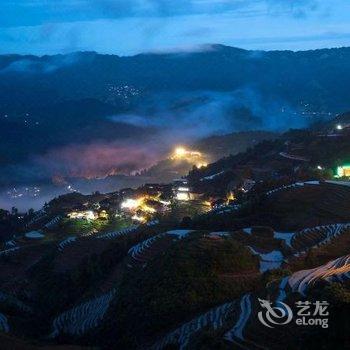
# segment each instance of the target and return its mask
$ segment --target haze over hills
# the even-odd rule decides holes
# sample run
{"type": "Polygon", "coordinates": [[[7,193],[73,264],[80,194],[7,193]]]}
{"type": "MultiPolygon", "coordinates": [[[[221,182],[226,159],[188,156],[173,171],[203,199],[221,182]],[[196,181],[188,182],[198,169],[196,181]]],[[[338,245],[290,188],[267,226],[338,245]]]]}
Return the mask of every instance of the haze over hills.
{"type": "Polygon", "coordinates": [[[250,88],[264,99],[276,99],[293,107],[300,106],[300,102],[305,102],[317,110],[327,109],[336,113],[349,107],[346,102],[349,92],[344,88],[350,73],[349,58],[350,48],[328,49],[296,52],[288,51],[251,51],[220,45],[211,45],[198,52],[158,54],[143,54],[127,57],[121,57],[114,55],[103,55],[92,52],[79,52],[65,55],[43,56],[33,56],[7,55],[0,56],[1,89],[2,93],[1,101],[10,108],[25,109],[31,105],[44,104],[66,99],[96,98],[125,106],[125,96],[130,95],[130,104],[136,104],[141,95],[142,99],[149,94],[164,92],[185,92],[202,91],[233,92],[240,89],[250,88]],[[336,87],[337,95],[331,97],[330,90],[336,87]]]}
{"type": "MultiPolygon", "coordinates": [[[[219,45],[205,46],[203,51],[159,54],[152,53],[126,57],[86,52],[40,57],[34,56],[6,55],[0,56],[0,136],[2,140],[0,147],[0,160],[2,167],[0,186],[17,185],[30,185],[51,182],[51,178],[101,178],[111,175],[127,175],[150,167],[166,157],[177,144],[193,145],[208,137],[250,130],[281,131],[291,128],[304,127],[317,121],[327,119],[349,108],[350,94],[347,83],[350,77],[350,48],[345,48],[295,52],[289,51],[250,51],[219,45]]],[[[240,147],[232,148],[224,154],[240,152],[240,147]]]]}

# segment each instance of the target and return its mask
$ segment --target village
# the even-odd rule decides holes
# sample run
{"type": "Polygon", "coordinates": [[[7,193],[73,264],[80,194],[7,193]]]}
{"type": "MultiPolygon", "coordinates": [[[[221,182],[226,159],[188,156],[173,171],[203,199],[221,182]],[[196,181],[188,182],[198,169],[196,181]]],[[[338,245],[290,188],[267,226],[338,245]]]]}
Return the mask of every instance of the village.
{"type": "Polygon", "coordinates": [[[149,183],[137,188],[125,188],[115,192],[103,194],[97,192],[87,196],[81,195],[74,190],[69,194],[55,198],[49,205],[51,215],[61,217],[71,221],[75,221],[79,226],[79,221],[98,222],[107,222],[112,220],[122,225],[126,223],[143,224],[155,220],[175,218],[180,221],[185,218],[225,209],[237,208],[254,195],[266,193],[273,187],[283,187],[299,181],[325,181],[346,184],[350,176],[350,166],[345,158],[343,164],[323,157],[323,160],[315,159],[312,148],[308,147],[310,143],[318,143],[318,149],[327,142],[329,147],[343,143],[350,133],[350,123],[343,122],[327,125],[313,131],[298,135],[291,134],[276,141],[262,143],[259,148],[266,147],[266,155],[254,154],[254,150],[248,150],[243,160],[239,156],[229,157],[218,163],[208,164],[206,155],[196,150],[189,149],[184,146],[177,146],[168,158],[175,162],[185,160],[194,166],[188,176],[175,179],[170,184],[154,183],[149,183]]]}
{"type": "MultiPolygon", "coordinates": [[[[240,155],[226,158],[216,163],[208,164],[206,155],[198,151],[181,146],[176,146],[169,158],[175,162],[185,160],[193,164],[193,168],[187,177],[178,178],[167,184],[157,183],[147,183],[137,188],[126,188],[110,193],[102,194],[98,192],[88,195],[83,195],[73,190],[69,194],[57,197],[49,203],[40,211],[29,215],[19,215],[23,223],[15,236],[22,236],[26,239],[44,239],[48,227],[56,226],[62,236],[63,232],[85,235],[94,235],[109,231],[122,229],[131,225],[142,225],[155,222],[165,222],[180,223],[217,213],[236,211],[261,198],[281,189],[285,189],[295,185],[325,183],[349,186],[350,166],[347,158],[339,159],[339,154],[331,154],[332,150],[345,144],[350,131],[350,124],[337,122],[312,131],[304,131],[297,134],[292,132],[276,140],[262,142],[257,148],[246,151],[243,163],[240,155]],[[316,155],[324,156],[318,152],[321,146],[327,149],[328,159],[316,159],[316,155]],[[44,218],[49,221],[43,229],[40,225],[44,218]],[[264,148],[265,154],[259,154],[264,148]]],[[[8,237],[9,242],[13,237],[8,237]]]]}

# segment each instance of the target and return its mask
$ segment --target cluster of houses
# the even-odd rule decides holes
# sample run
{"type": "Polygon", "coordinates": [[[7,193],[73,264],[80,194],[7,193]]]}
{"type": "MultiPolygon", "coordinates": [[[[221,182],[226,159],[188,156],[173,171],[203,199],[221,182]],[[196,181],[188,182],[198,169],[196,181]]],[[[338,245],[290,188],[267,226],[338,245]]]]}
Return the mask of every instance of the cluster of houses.
{"type": "Polygon", "coordinates": [[[194,189],[189,186],[189,184],[188,180],[184,179],[177,179],[173,181],[172,192],[173,190],[173,198],[178,201],[183,201],[198,200],[202,199],[202,198],[204,194],[205,193],[196,191],[194,189]]]}
{"type": "Polygon", "coordinates": [[[68,218],[73,219],[96,220],[97,219],[108,219],[109,216],[106,210],[95,211],[93,210],[76,210],[69,212],[67,215],[68,218]]]}
{"type": "Polygon", "coordinates": [[[87,202],[73,207],[67,212],[67,217],[71,219],[86,220],[108,219],[113,216],[128,217],[135,221],[146,222],[150,220],[158,213],[166,211],[172,197],[172,192],[171,185],[151,184],[147,184],[136,189],[126,188],[116,192],[104,195],[103,198],[91,196],[87,202]]]}
{"type": "MultiPolygon", "coordinates": [[[[126,188],[116,192],[105,195],[102,199],[99,197],[95,200],[93,194],[87,202],[73,207],[66,211],[68,218],[76,220],[88,220],[107,219],[116,216],[129,218],[136,222],[148,222],[171,210],[172,204],[177,203],[179,204],[184,203],[201,203],[210,206],[219,198],[212,198],[208,202],[208,196],[202,191],[195,190],[186,179],[176,179],[170,184],[146,184],[136,189],[126,188]]],[[[228,200],[225,198],[224,203],[228,200]]]]}

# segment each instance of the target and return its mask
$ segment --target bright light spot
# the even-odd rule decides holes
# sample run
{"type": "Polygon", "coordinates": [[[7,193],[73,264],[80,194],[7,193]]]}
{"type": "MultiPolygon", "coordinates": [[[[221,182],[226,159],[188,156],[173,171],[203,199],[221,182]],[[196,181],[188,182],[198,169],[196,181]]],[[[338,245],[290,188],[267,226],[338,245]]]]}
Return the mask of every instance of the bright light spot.
{"type": "Polygon", "coordinates": [[[228,201],[232,201],[236,199],[234,194],[231,190],[227,195],[227,199],[228,201]]]}
{"type": "Polygon", "coordinates": [[[146,205],[147,204],[142,204],[141,207],[142,210],[146,212],[153,213],[157,212],[156,211],[155,209],[151,207],[146,205]]]}
{"type": "Polygon", "coordinates": [[[183,201],[187,201],[191,198],[189,198],[189,193],[187,192],[177,192],[176,197],[177,200],[183,201]]]}
{"type": "Polygon", "coordinates": [[[336,127],[337,130],[342,130],[343,128],[341,124],[338,124],[336,127]]]}
{"type": "Polygon", "coordinates": [[[319,170],[323,170],[324,168],[322,166],[318,165],[317,168],[319,170]]]}
{"type": "Polygon", "coordinates": [[[141,201],[138,199],[133,199],[129,198],[127,199],[121,203],[121,208],[124,209],[135,209],[140,205],[141,201]]]}
{"type": "Polygon", "coordinates": [[[106,210],[102,210],[99,214],[99,218],[104,219],[108,219],[108,212],[107,214],[106,210]]]}
{"type": "Polygon", "coordinates": [[[198,151],[194,150],[187,149],[182,146],[178,146],[180,147],[176,147],[170,157],[170,159],[175,160],[183,160],[191,164],[196,166],[198,168],[206,167],[208,164],[208,160],[206,155],[198,151]]]}
{"type": "Polygon", "coordinates": [[[179,186],[178,191],[183,192],[189,192],[189,188],[187,187],[180,187],[179,186]]]}
{"type": "Polygon", "coordinates": [[[184,159],[182,158],[189,160],[197,159],[202,157],[202,153],[197,151],[188,150],[181,146],[176,148],[175,149],[171,158],[172,159],[184,159]]]}
{"type": "Polygon", "coordinates": [[[87,211],[86,214],[86,218],[90,220],[94,220],[95,218],[95,214],[94,212],[90,210],[91,211],[87,211]]]}
{"type": "Polygon", "coordinates": [[[339,166],[337,169],[337,177],[350,177],[350,165],[342,165],[344,166],[339,166]]]}
{"type": "Polygon", "coordinates": [[[87,211],[74,211],[68,214],[67,216],[72,219],[79,219],[92,220],[96,219],[96,215],[93,211],[89,210],[87,211]]]}
{"type": "Polygon", "coordinates": [[[146,218],[142,216],[139,216],[136,214],[132,216],[132,219],[136,221],[141,222],[143,223],[147,221],[147,220],[146,218]]]}
{"type": "Polygon", "coordinates": [[[182,157],[186,155],[187,153],[186,149],[182,147],[177,147],[175,150],[175,156],[180,157],[182,157]]]}

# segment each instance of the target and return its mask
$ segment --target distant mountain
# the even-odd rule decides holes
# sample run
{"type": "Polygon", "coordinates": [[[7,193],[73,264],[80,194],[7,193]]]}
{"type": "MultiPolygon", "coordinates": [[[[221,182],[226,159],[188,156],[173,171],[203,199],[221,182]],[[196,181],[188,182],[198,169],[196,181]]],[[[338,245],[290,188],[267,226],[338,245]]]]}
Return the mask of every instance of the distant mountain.
{"type": "Polygon", "coordinates": [[[123,139],[132,135],[142,138],[146,131],[136,126],[120,122],[115,122],[106,118],[117,111],[116,107],[102,102],[95,99],[85,99],[83,100],[68,100],[44,106],[27,109],[28,113],[22,114],[15,117],[4,117],[0,118],[1,127],[0,130],[0,162],[2,158],[3,163],[15,163],[28,157],[28,155],[42,153],[53,147],[63,146],[72,143],[87,143],[93,140],[103,140],[108,141],[118,139],[123,139]]]}
{"type": "Polygon", "coordinates": [[[330,49],[300,52],[284,51],[250,51],[219,45],[214,45],[206,51],[189,53],[144,54],[128,57],[98,54],[94,52],[80,52],[64,55],[38,56],[0,55],[0,163],[4,168],[0,177],[0,185],[14,181],[25,174],[25,178],[35,178],[45,162],[44,176],[67,175],[81,176],[82,169],[92,177],[118,173],[127,173],[146,168],[163,158],[169,149],[178,143],[191,144],[206,152],[209,145],[214,159],[242,150],[254,144],[255,136],[249,141],[249,135],[242,135],[242,142],[236,137],[205,138],[211,135],[219,135],[256,130],[282,131],[291,128],[301,128],[320,120],[329,119],[335,114],[350,109],[350,91],[347,84],[350,79],[350,48],[330,49]],[[130,157],[119,162],[119,156],[109,150],[104,152],[109,146],[130,157]],[[75,155],[73,156],[63,148],[74,145],[75,155]],[[94,152],[93,156],[87,162],[86,157],[94,152]]]}
{"type": "Polygon", "coordinates": [[[18,109],[25,108],[31,105],[40,105],[64,99],[98,98],[103,101],[110,101],[123,108],[139,102],[139,96],[160,92],[191,91],[232,91],[246,87],[254,88],[265,98],[283,100],[296,107],[304,106],[319,110],[328,110],[338,112],[349,108],[350,93],[346,86],[350,76],[350,48],[328,49],[296,52],[288,51],[250,51],[219,45],[214,45],[207,51],[188,53],[144,54],[128,57],[121,57],[114,55],[103,55],[92,52],[79,52],[70,54],[38,57],[34,56],[6,55],[0,56],[0,76],[1,106],[11,109],[14,105],[18,109]]]}

